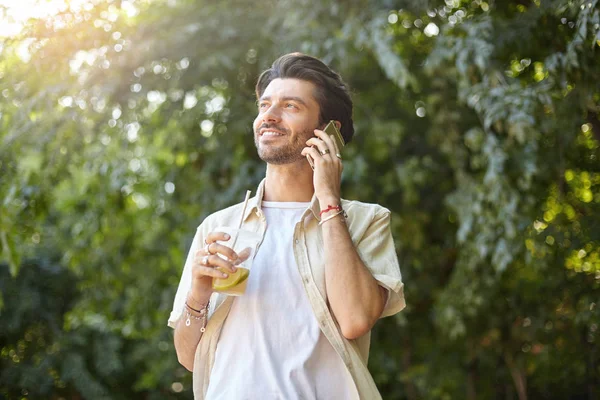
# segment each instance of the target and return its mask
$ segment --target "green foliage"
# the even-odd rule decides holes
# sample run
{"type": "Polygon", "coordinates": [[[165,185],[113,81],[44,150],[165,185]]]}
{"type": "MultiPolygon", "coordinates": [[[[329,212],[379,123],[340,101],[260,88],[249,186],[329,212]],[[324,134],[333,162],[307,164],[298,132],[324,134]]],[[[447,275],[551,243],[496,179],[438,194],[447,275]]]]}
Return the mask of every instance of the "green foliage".
{"type": "Polygon", "coordinates": [[[44,20],[31,20],[23,32],[0,43],[0,219],[1,273],[0,393],[7,398],[190,398],[191,375],[178,365],[166,321],[192,232],[207,214],[238,201],[263,178],[264,167],[255,154],[250,124],[255,114],[253,85],[258,74],[282,53],[298,50],[320,57],[340,72],[354,90],[356,138],[346,150],[343,196],[382,204],[393,211],[393,231],[402,265],[408,309],[379,323],[374,331],[370,367],[385,399],[518,398],[597,398],[600,394],[599,310],[600,270],[600,9],[599,1],[372,1],[320,2],[305,0],[247,1],[94,1],[83,8],[72,7],[44,20]]]}

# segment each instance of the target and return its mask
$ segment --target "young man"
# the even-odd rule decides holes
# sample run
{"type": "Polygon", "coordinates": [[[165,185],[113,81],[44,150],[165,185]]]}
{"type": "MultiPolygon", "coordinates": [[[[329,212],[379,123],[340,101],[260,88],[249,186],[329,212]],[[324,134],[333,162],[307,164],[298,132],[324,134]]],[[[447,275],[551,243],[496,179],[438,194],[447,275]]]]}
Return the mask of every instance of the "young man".
{"type": "Polygon", "coordinates": [[[267,163],[266,177],[249,203],[243,217],[243,229],[258,232],[262,239],[256,249],[245,295],[232,297],[212,291],[211,281],[236,271],[240,258],[227,244],[228,237],[214,228],[221,226],[237,227],[243,206],[239,204],[211,215],[199,226],[185,265],[169,322],[175,330],[175,345],[179,361],[193,373],[195,398],[212,400],[271,399],[378,399],[380,395],[366,367],[370,342],[370,330],[378,319],[398,312],[404,308],[403,285],[390,229],[390,212],[381,206],[340,199],[342,156],[334,141],[321,130],[329,120],[335,120],[347,143],[353,136],[352,103],[346,86],[339,76],[319,60],[299,53],[281,56],[260,76],[256,87],[258,114],[254,122],[254,137],[259,156],[267,163]],[[314,161],[314,171],[306,158],[308,154],[314,161]]]}

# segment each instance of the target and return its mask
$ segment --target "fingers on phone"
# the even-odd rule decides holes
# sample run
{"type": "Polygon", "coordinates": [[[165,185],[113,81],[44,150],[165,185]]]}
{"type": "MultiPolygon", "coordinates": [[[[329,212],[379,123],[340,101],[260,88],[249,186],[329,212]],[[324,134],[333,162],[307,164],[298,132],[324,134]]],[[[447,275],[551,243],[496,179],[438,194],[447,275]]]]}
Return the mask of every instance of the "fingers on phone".
{"type": "Polygon", "coordinates": [[[313,146],[317,146],[322,140],[316,137],[312,137],[306,141],[306,145],[309,147],[313,146]]]}
{"type": "Polygon", "coordinates": [[[339,154],[340,150],[336,141],[333,137],[325,132],[319,130],[315,130],[316,137],[310,138],[306,143],[307,146],[317,146],[320,153],[325,150],[329,150],[333,154],[339,154]]]}
{"type": "Polygon", "coordinates": [[[304,148],[303,148],[301,153],[307,159],[310,166],[314,171],[315,167],[315,166],[318,162],[323,161],[321,155],[318,150],[314,147],[306,147],[304,148]]]}
{"type": "Polygon", "coordinates": [[[322,140],[327,144],[327,146],[331,151],[331,152],[336,154],[339,153],[339,148],[338,148],[336,140],[330,135],[325,132],[318,131],[320,132],[318,136],[322,140]]]}

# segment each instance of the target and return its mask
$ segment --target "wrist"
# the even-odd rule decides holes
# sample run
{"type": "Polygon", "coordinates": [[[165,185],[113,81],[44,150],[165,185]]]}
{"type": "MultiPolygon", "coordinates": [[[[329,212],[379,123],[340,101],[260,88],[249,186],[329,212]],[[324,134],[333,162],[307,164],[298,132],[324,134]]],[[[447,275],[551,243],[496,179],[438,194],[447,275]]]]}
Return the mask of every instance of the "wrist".
{"type": "Polygon", "coordinates": [[[208,312],[209,306],[209,299],[206,303],[196,307],[200,308],[194,308],[194,306],[190,305],[189,302],[195,300],[189,294],[185,304],[185,326],[190,327],[192,324],[192,320],[198,321],[201,323],[200,332],[205,332],[205,328],[207,323],[208,312]]]}
{"type": "Polygon", "coordinates": [[[318,224],[320,226],[329,221],[335,218],[339,217],[343,219],[345,217],[345,213],[342,208],[341,210],[337,211],[333,211],[329,213],[323,214],[322,213],[323,218],[321,220],[318,224]]]}
{"type": "Polygon", "coordinates": [[[209,302],[212,292],[213,291],[201,290],[192,287],[186,298],[186,303],[191,307],[195,309],[201,309],[209,302]]]}
{"type": "Polygon", "coordinates": [[[318,198],[321,211],[326,209],[330,206],[341,206],[341,200],[339,196],[328,195],[330,196],[326,196],[320,197],[318,198]]]}

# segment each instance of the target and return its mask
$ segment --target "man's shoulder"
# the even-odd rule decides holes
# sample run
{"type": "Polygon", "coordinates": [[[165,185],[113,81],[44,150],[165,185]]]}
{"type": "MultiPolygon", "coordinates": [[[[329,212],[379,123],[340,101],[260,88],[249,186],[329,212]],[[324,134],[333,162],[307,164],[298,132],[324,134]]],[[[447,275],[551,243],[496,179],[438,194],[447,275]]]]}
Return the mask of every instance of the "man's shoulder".
{"type": "Polygon", "coordinates": [[[389,214],[390,210],[378,204],[374,203],[368,203],[355,200],[350,200],[342,199],[342,206],[349,216],[352,214],[367,215],[374,215],[389,214]]]}
{"type": "Polygon", "coordinates": [[[199,228],[203,226],[207,227],[228,226],[236,226],[239,222],[243,208],[243,202],[239,203],[212,213],[207,216],[202,222],[199,227],[199,228]]]}

